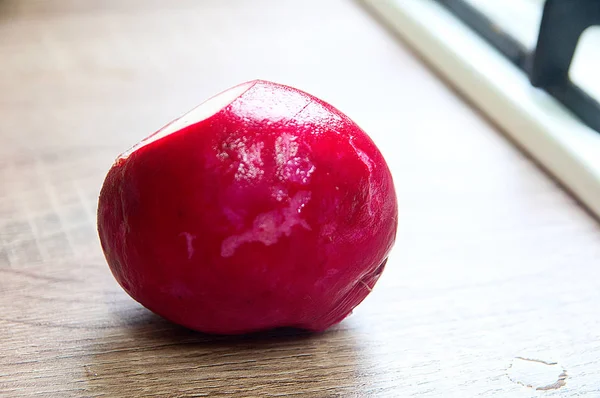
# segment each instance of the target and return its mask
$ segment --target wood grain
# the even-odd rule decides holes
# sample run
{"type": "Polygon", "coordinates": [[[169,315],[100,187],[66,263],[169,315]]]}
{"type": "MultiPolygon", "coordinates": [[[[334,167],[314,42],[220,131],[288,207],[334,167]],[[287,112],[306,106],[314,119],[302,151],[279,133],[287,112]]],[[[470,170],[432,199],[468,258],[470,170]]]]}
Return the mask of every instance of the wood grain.
{"type": "Polygon", "coordinates": [[[600,229],[597,223],[437,78],[362,9],[352,1],[232,0],[177,1],[109,0],[100,2],[3,0],[0,9],[0,397],[256,396],[373,397],[435,396],[462,397],[600,396],[600,229]],[[156,317],[129,298],[115,283],[104,261],[95,231],[96,199],[105,173],[118,153],[209,96],[238,82],[261,78],[298,86],[338,106],[367,130],[388,158],[397,186],[401,214],[398,241],[384,275],[370,297],[346,321],[321,335],[299,335],[288,330],[236,338],[211,337],[188,331],[156,317]],[[555,363],[567,376],[544,392],[526,363],[555,363]]]}

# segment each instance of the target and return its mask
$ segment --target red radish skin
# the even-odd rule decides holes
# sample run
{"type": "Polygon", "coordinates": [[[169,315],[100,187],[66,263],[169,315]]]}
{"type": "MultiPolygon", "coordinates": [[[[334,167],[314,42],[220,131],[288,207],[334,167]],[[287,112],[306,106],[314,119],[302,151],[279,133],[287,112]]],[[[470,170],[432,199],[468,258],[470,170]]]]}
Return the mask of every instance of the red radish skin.
{"type": "Polygon", "coordinates": [[[227,90],[152,135],[118,158],[108,173],[99,197],[98,230],[106,259],[117,281],[130,296],[152,311],[174,322],[199,331],[218,334],[239,334],[281,327],[294,327],[320,332],[344,319],[369,293],[382,272],[396,235],[397,221],[397,204],[392,177],[383,157],[370,138],[350,119],[332,106],[300,90],[266,81],[252,81],[227,90]]]}

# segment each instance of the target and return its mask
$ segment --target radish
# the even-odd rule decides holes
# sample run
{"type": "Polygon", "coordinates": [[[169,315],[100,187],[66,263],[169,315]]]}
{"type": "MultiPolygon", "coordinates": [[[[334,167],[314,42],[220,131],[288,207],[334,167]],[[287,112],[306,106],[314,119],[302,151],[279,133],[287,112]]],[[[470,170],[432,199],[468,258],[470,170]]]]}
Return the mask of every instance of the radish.
{"type": "Polygon", "coordinates": [[[257,80],[238,85],[210,99],[142,141],[117,159],[105,179],[99,199],[98,230],[105,257],[116,280],[130,296],[155,313],[191,329],[214,334],[238,334],[283,327],[322,331],[344,319],[370,292],[382,272],[395,239],[397,224],[397,204],[392,177],[383,157],[371,139],[350,119],[332,106],[300,90],[271,82],[257,80]]]}

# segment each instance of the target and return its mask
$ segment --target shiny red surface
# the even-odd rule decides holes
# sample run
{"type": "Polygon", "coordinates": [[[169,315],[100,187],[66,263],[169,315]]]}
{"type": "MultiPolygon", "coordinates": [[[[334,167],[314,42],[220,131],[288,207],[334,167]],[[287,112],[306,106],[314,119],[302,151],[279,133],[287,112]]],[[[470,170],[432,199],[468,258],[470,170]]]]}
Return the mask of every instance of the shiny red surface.
{"type": "Polygon", "coordinates": [[[293,88],[257,80],[240,96],[213,116],[142,146],[115,163],[106,177],[99,200],[98,229],[106,259],[117,281],[136,300],[159,315],[184,326],[208,333],[235,334],[286,326],[321,331],[342,320],[365,298],[379,277],[395,238],[397,222],[397,203],[391,175],[381,154],[369,137],[345,115],[317,98],[293,88]]]}

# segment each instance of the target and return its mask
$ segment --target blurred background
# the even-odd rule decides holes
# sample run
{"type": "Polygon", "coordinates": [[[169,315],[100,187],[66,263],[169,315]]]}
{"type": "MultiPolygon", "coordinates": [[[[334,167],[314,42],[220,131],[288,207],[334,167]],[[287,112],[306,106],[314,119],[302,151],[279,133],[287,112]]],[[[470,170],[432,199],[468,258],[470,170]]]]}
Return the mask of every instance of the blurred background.
{"type": "MultiPolygon", "coordinates": [[[[299,2],[291,0],[276,1],[212,0],[174,2],[137,0],[89,2],[71,0],[2,0],[0,30],[1,83],[3,111],[2,130],[18,130],[20,134],[10,134],[11,145],[3,145],[3,150],[27,150],[60,146],[105,148],[111,145],[129,145],[215,93],[243,81],[260,78],[294,85],[332,102],[355,117],[366,119],[369,113],[394,111],[399,104],[383,104],[375,99],[398,90],[409,91],[411,79],[382,77],[385,71],[392,72],[393,62],[374,62],[369,60],[397,45],[389,40],[372,40],[386,36],[383,31],[371,31],[368,38],[357,25],[375,25],[356,3],[340,0],[299,2]],[[45,127],[52,126],[52,134],[41,134],[45,127]]],[[[391,52],[386,57],[398,57],[391,52]]]]}
{"type": "Polygon", "coordinates": [[[81,396],[89,387],[99,395],[117,396],[125,384],[149,395],[203,386],[210,392],[238,392],[250,387],[276,394],[282,391],[311,391],[322,396],[406,396],[459,391],[458,396],[531,396],[505,375],[514,357],[559,358],[570,371],[581,375],[570,392],[597,392],[600,347],[598,311],[600,268],[595,266],[600,255],[597,224],[484,118],[447,86],[355,0],[101,0],[0,0],[0,330],[0,383],[0,388],[20,396],[28,394],[81,396]],[[189,333],[151,316],[120,289],[107,268],[96,236],[96,199],[106,172],[119,153],[209,97],[235,84],[258,78],[295,86],[333,104],[364,128],[385,155],[395,180],[401,214],[398,241],[379,284],[355,315],[326,334],[310,340],[275,340],[261,344],[244,341],[229,345],[202,345],[207,337],[189,333]]]}

